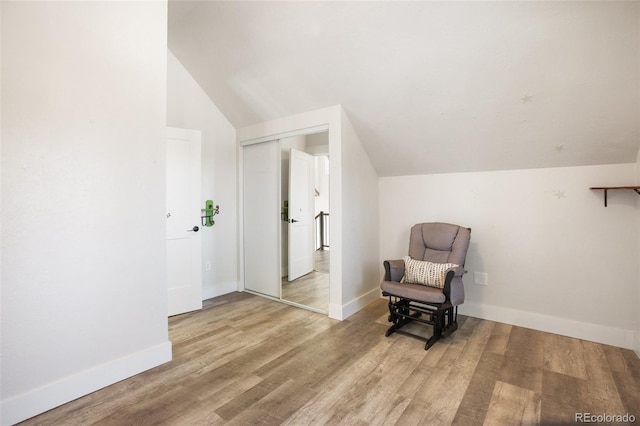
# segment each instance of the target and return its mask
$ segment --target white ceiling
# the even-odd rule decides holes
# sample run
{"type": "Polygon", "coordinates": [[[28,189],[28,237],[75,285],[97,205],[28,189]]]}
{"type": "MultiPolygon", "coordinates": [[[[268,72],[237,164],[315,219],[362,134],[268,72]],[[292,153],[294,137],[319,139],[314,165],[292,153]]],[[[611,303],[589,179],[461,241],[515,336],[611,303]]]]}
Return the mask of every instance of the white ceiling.
{"type": "Polygon", "coordinates": [[[307,2],[192,2],[175,0],[169,2],[169,47],[236,128],[341,103],[380,176],[548,167],[635,162],[640,145],[640,2],[597,2],[394,2],[307,2]]]}

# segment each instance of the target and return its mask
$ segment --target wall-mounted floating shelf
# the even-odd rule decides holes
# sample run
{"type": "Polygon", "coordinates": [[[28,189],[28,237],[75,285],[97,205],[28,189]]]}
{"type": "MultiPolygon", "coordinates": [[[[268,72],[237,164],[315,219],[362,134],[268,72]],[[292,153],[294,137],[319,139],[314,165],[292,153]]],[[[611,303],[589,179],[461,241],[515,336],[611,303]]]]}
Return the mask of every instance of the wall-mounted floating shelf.
{"type": "Polygon", "coordinates": [[[610,190],[632,190],[639,194],[640,196],[640,186],[614,186],[610,187],[592,187],[589,189],[594,190],[603,190],[604,192],[604,206],[607,207],[607,191],[610,190]]]}

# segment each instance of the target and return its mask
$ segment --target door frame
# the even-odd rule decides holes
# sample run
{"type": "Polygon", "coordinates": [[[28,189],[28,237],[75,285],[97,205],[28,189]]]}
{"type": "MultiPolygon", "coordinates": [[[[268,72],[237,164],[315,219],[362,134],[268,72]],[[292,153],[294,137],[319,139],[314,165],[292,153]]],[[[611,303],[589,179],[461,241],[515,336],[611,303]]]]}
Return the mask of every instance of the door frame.
{"type": "MultiPolygon", "coordinates": [[[[273,135],[243,140],[238,140],[238,189],[239,193],[238,200],[238,215],[239,213],[238,226],[239,243],[238,252],[238,275],[239,279],[238,284],[238,291],[251,293],[287,304],[324,314],[328,314],[329,317],[337,319],[343,319],[341,309],[338,313],[336,308],[332,308],[332,297],[341,301],[341,291],[336,291],[336,289],[341,289],[341,280],[335,279],[341,275],[341,263],[336,258],[335,263],[336,267],[334,272],[334,256],[340,255],[340,250],[336,249],[330,252],[331,263],[330,284],[329,296],[330,300],[329,312],[324,311],[311,307],[283,300],[281,296],[281,290],[278,298],[254,292],[245,288],[245,279],[244,270],[245,266],[244,255],[244,230],[242,225],[244,216],[244,172],[243,147],[250,145],[273,141],[280,141],[280,139],[323,132],[331,133],[330,124],[322,124],[289,131],[277,132],[273,135]]],[[[281,254],[279,250],[278,255],[279,280],[281,279],[282,269],[281,254]]],[[[281,247],[281,231],[278,236],[278,246],[281,247]]],[[[278,219],[278,227],[282,226],[281,221],[278,219]]],[[[330,201],[330,213],[333,208],[330,201]]],[[[330,146],[329,150],[331,151],[331,142],[329,142],[330,146]]],[[[339,304],[333,303],[334,307],[339,304]]],[[[339,227],[335,228],[339,231],[339,227]]]]}

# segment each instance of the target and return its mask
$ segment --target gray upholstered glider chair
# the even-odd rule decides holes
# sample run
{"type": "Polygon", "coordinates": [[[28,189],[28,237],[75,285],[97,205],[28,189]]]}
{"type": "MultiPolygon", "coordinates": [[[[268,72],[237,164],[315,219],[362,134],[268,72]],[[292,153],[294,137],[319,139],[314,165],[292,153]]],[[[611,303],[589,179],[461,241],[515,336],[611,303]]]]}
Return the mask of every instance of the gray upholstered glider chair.
{"type": "Polygon", "coordinates": [[[462,278],[467,251],[469,246],[471,229],[445,223],[422,223],[414,225],[411,229],[408,256],[401,260],[388,260],[384,262],[385,276],[381,286],[382,294],[389,297],[389,321],[394,324],[387,330],[386,337],[397,331],[410,322],[416,321],[433,326],[433,335],[426,341],[425,350],[429,349],[437,340],[448,336],[457,329],[457,306],[464,302],[464,290],[462,278]]]}

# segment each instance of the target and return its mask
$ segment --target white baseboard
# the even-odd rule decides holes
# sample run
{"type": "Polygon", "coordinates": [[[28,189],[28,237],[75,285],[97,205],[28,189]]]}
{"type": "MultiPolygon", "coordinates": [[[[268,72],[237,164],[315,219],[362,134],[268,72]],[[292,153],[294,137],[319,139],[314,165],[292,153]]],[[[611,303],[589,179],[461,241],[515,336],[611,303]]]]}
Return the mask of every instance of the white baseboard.
{"type": "Polygon", "coordinates": [[[335,319],[340,321],[344,319],[343,317],[343,313],[342,306],[338,304],[332,304],[330,303],[328,307],[328,314],[329,318],[335,319]]]}
{"type": "Polygon", "coordinates": [[[459,314],[523,327],[610,345],[634,350],[634,331],[578,321],[531,312],[517,310],[509,308],[473,303],[468,301],[459,306],[459,314]]]}
{"type": "Polygon", "coordinates": [[[238,284],[235,282],[226,282],[228,283],[217,284],[211,287],[203,287],[202,292],[202,299],[205,300],[220,296],[226,294],[238,291],[238,284]]]}
{"type": "Polygon", "coordinates": [[[2,401],[0,407],[2,425],[12,425],[37,415],[105,387],[172,360],[171,342],[167,342],[81,372],[2,401]]]}
{"type": "MultiPolygon", "coordinates": [[[[341,318],[335,318],[338,319],[343,320],[354,314],[363,308],[376,300],[380,297],[380,288],[376,287],[368,292],[350,301],[342,306],[340,310],[341,318]]],[[[336,317],[331,316],[331,304],[329,310],[331,319],[336,317]]]]}

